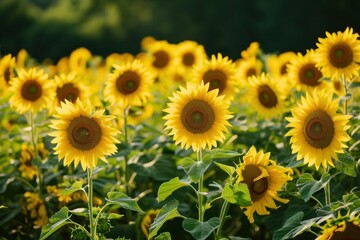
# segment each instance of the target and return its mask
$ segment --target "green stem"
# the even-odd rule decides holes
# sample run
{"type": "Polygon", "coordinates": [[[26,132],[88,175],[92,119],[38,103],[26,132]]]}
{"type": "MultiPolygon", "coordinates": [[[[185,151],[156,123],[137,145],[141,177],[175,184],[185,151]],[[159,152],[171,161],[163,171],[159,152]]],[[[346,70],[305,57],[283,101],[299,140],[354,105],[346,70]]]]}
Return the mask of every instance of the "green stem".
{"type": "MultiPolygon", "coordinates": [[[[330,179],[324,187],[325,196],[325,200],[326,206],[329,206],[331,202],[331,198],[330,183],[330,179]]],[[[325,171],[328,172],[329,172],[329,168],[325,171]]]]}
{"type": "Polygon", "coordinates": [[[220,224],[217,230],[216,235],[216,239],[220,239],[221,237],[222,228],[225,222],[225,218],[229,208],[229,204],[230,205],[228,201],[224,200],[224,202],[221,209],[220,216],[220,224]]]}
{"type": "Polygon", "coordinates": [[[87,172],[88,182],[88,204],[89,216],[89,220],[91,240],[96,240],[96,227],[94,223],[93,212],[93,170],[89,168],[88,168],[87,172]]]}
{"type": "MultiPolygon", "coordinates": [[[[197,192],[198,198],[198,215],[199,222],[203,222],[204,220],[204,216],[203,201],[203,197],[202,193],[203,191],[203,187],[204,175],[202,174],[199,180],[198,185],[198,194],[197,192]]],[[[202,150],[200,149],[197,153],[197,161],[200,162],[202,161],[202,150]]]]}
{"type": "MultiPolygon", "coordinates": [[[[127,164],[128,166],[128,158],[126,154],[125,158],[124,169],[125,187],[125,191],[128,196],[129,194],[129,188],[128,181],[129,177],[128,170],[127,164]]],[[[127,123],[127,118],[129,109],[127,107],[125,108],[124,109],[123,115],[124,119],[124,141],[126,145],[127,148],[128,146],[128,140],[127,123]]]]}
{"type": "Polygon", "coordinates": [[[345,99],[344,104],[344,115],[347,115],[348,109],[347,110],[348,106],[348,103],[347,98],[348,88],[346,79],[344,75],[344,73],[341,78],[344,86],[345,99]]]}

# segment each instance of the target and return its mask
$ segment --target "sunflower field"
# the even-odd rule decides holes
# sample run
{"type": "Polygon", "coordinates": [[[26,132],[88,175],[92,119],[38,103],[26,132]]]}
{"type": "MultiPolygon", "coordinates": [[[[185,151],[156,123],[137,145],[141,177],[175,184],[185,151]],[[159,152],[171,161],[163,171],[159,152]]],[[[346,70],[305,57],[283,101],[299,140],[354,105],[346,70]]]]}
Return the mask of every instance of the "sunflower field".
{"type": "Polygon", "coordinates": [[[0,57],[0,239],[70,239],[74,240],[131,239],[184,240],[189,239],[274,240],[297,239],[337,240],[341,239],[356,240],[360,234],[360,116],[360,45],[359,34],[349,27],[344,30],[319,36],[316,49],[308,49],[305,54],[292,52],[272,53],[263,52],[258,42],[252,42],[233,60],[221,53],[209,56],[202,44],[191,40],[174,43],[148,36],[141,41],[141,52],[135,55],[128,53],[113,53],[107,56],[96,55],[83,47],[73,50],[69,56],[63,56],[57,63],[36,61],[24,48],[15,56],[8,54],[0,57]]]}

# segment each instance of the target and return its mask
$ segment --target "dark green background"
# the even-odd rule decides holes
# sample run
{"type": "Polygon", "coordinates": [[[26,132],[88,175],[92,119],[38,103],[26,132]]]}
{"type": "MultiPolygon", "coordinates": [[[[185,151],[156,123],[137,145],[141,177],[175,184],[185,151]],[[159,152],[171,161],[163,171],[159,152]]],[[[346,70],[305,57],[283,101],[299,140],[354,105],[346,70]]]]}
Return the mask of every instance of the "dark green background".
{"type": "Polygon", "coordinates": [[[233,59],[240,57],[240,52],[246,48],[251,41],[258,41],[262,49],[267,53],[294,51],[304,52],[310,48],[315,48],[319,37],[325,37],[325,31],[333,32],[344,31],[347,26],[353,27],[355,32],[360,32],[360,0],[354,0],[212,0],[208,1],[194,0],[31,0],[0,0],[0,54],[16,53],[23,47],[34,57],[40,61],[50,58],[56,61],[61,57],[67,55],[73,50],[81,46],[87,47],[94,54],[105,56],[113,52],[123,53],[128,52],[135,54],[141,50],[140,41],[145,36],[150,35],[158,39],[165,39],[172,43],[177,43],[184,40],[194,40],[204,45],[208,54],[220,52],[233,59]]]}

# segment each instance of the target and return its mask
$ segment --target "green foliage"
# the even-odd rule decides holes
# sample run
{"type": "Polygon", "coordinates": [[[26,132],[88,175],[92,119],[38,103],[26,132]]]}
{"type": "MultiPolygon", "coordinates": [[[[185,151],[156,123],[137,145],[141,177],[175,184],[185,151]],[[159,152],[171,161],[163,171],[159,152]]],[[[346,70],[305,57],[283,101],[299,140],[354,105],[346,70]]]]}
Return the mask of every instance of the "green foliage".
{"type": "Polygon", "coordinates": [[[161,185],[159,188],[158,193],[158,201],[161,202],[165,200],[168,197],[175,191],[180,188],[187,186],[189,186],[189,183],[182,181],[177,177],[175,177],[169,181],[162,184],[161,185]]]}
{"type": "Polygon", "coordinates": [[[306,202],[312,197],[314,193],[324,188],[324,187],[331,179],[332,178],[330,174],[326,173],[322,175],[320,180],[316,181],[310,173],[306,173],[301,176],[298,179],[296,184],[299,189],[299,192],[301,196],[305,201],[306,202]]]}
{"type": "Polygon", "coordinates": [[[137,202],[125,194],[121,192],[109,192],[107,195],[108,199],[107,200],[109,204],[113,204],[121,206],[123,208],[127,209],[141,213],[143,213],[142,209],[139,206],[137,202]]]}
{"type": "Polygon", "coordinates": [[[47,238],[56,231],[60,229],[62,227],[68,224],[74,224],[70,221],[70,217],[68,214],[68,208],[66,207],[62,207],[61,210],[56,213],[50,218],[49,219],[49,223],[41,229],[41,231],[40,240],[43,240],[47,238]]]}
{"type": "Polygon", "coordinates": [[[212,159],[208,157],[203,157],[205,158],[201,161],[196,161],[189,157],[186,157],[183,161],[182,166],[184,170],[185,171],[192,181],[192,182],[197,183],[201,177],[209,167],[211,165],[212,161],[212,159]]]}
{"type": "Polygon", "coordinates": [[[243,183],[231,185],[227,183],[224,187],[221,196],[223,199],[233,204],[236,204],[242,207],[249,206],[252,204],[249,190],[247,185],[243,183]]]}
{"type": "Polygon", "coordinates": [[[205,240],[220,224],[220,220],[218,217],[214,217],[204,222],[200,222],[195,219],[189,218],[184,219],[183,223],[182,224],[183,228],[192,235],[195,239],[200,240],[205,240]]]}

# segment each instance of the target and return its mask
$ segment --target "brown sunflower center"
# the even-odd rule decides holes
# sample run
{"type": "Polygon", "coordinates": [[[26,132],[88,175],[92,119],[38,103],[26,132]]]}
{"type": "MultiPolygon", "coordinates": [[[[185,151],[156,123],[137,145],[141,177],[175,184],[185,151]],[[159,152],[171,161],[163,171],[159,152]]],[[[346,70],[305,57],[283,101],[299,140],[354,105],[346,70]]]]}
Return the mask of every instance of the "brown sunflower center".
{"type": "Polygon", "coordinates": [[[204,74],[203,79],[205,84],[208,83],[209,83],[209,91],[215,89],[219,89],[219,94],[220,94],[225,90],[226,86],[227,77],[225,73],[223,71],[219,70],[209,70],[204,74]]]}
{"type": "Polygon", "coordinates": [[[258,166],[254,165],[247,165],[243,171],[242,172],[243,177],[243,181],[248,187],[251,197],[252,201],[256,201],[260,199],[267,190],[269,185],[268,179],[265,177],[254,181],[261,173],[261,171],[258,166]]]}
{"type": "Polygon", "coordinates": [[[192,133],[203,133],[209,130],[212,126],[215,121],[215,116],[214,111],[210,104],[202,100],[195,99],[197,100],[193,100],[186,104],[181,113],[181,119],[182,123],[187,130],[192,133]]]}
{"type": "Polygon", "coordinates": [[[249,68],[246,72],[246,77],[249,77],[257,75],[256,74],[256,70],[255,69],[251,67],[252,68],[249,68]]]}
{"type": "Polygon", "coordinates": [[[183,65],[188,66],[186,67],[190,67],[194,64],[195,60],[194,54],[190,52],[188,52],[184,54],[182,58],[183,65]]]}
{"type": "Polygon", "coordinates": [[[280,69],[280,74],[283,75],[287,74],[287,64],[290,62],[285,62],[280,69]]]}
{"type": "Polygon", "coordinates": [[[320,84],[320,83],[319,79],[322,77],[322,73],[316,68],[314,64],[310,63],[305,65],[300,69],[299,74],[299,76],[300,82],[306,85],[311,86],[316,86],[320,84]]]}
{"type": "Polygon", "coordinates": [[[35,80],[27,80],[23,85],[21,89],[21,97],[28,101],[35,101],[42,96],[42,88],[39,82],[35,80]]]}
{"type": "Polygon", "coordinates": [[[352,223],[347,223],[346,226],[345,230],[343,232],[337,231],[334,232],[332,237],[329,239],[334,240],[356,240],[359,238],[360,232],[360,227],[356,225],[351,222],[352,223]]]}
{"type": "Polygon", "coordinates": [[[11,68],[10,67],[6,67],[6,69],[4,71],[4,78],[7,84],[9,84],[11,75],[11,68]]]}
{"type": "Polygon", "coordinates": [[[258,99],[263,106],[267,108],[271,108],[276,106],[278,101],[275,92],[267,85],[263,85],[258,88],[258,99]]]}
{"type": "Polygon", "coordinates": [[[329,60],[331,64],[337,68],[344,68],[351,64],[353,60],[353,52],[351,48],[345,43],[338,43],[330,49],[329,60]]]}
{"type": "Polygon", "coordinates": [[[61,87],[57,88],[56,93],[57,93],[57,97],[60,103],[61,102],[65,102],[65,100],[68,100],[74,103],[79,96],[80,92],[80,91],[74,84],[70,83],[66,83],[61,87]]]}
{"type": "Polygon", "coordinates": [[[137,72],[131,71],[125,71],[124,73],[120,75],[116,81],[116,86],[119,92],[125,95],[130,94],[136,91],[138,88],[140,84],[140,77],[137,72]]]}
{"type": "Polygon", "coordinates": [[[341,90],[341,85],[340,81],[333,81],[333,85],[336,90],[339,91],[341,90]]]}
{"type": "Polygon", "coordinates": [[[158,52],[153,53],[154,58],[155,58],[153,62],[153,66],[156,68],[160,69],[165,68],[168,64],[170,60],[170,56],[169,55],[166,51],[162,50],[156,51],[158,52]]]}
{"type": "Polygon", "coordinates": [[[70,123],[67,131],[69,140],[72,146],[80,150],[84,151],[93,149],[101,140],[102,132],[101,128],[97,122],[93,119],[85,116],[81,116],[73,119],[70,123]]]}
{"type": "Polygon", "coordinates": [[[306,120],[303,128],[304,136],[307,142],[312,146],[316,148],[324,148],[329,146],[334,136],[334,124],[332,118],[328,114],[321,110],[318,110],[313,112],[308,116],[306,120]]]}

